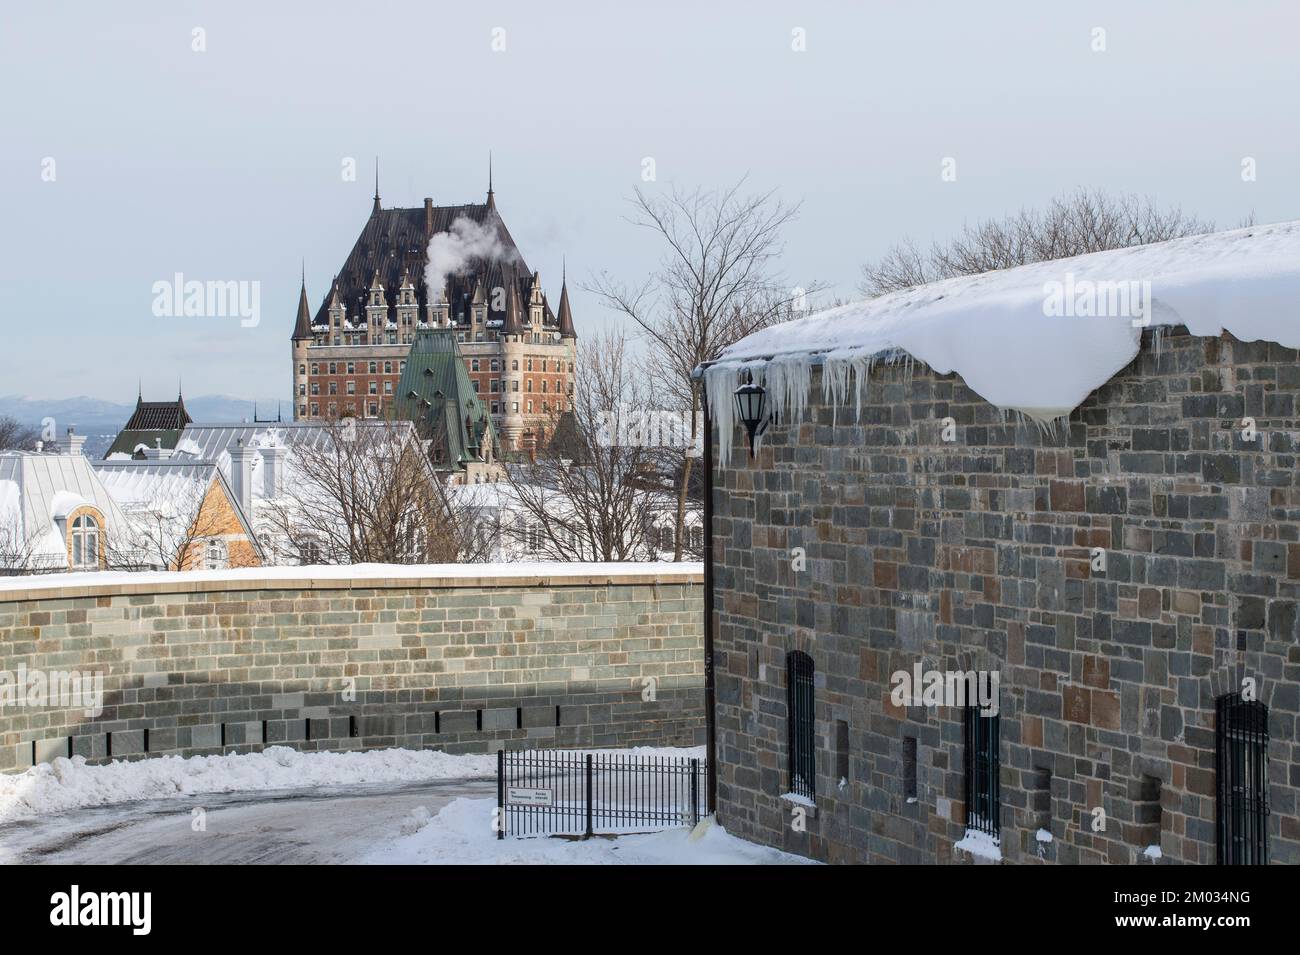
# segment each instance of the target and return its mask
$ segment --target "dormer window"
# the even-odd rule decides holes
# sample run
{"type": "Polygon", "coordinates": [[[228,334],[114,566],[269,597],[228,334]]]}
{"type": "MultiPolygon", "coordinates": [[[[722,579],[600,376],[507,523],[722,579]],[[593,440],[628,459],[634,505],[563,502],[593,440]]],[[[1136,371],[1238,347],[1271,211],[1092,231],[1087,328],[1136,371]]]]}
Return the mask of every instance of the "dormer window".
{"type": "Polygon", "coordinates": [[[101,528],[95,517],[89,514],[82,514],[73,520],[71,535],[71,566],[75,569],[97,569],[100,565],[100,546],[101,528]]]}

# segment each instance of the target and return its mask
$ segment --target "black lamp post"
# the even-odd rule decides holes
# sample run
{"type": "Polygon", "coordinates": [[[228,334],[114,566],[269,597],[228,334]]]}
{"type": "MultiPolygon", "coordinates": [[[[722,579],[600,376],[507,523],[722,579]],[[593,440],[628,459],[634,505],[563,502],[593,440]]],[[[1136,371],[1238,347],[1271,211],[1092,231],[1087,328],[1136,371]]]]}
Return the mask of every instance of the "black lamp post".
{"type": "Polygon", "coordinates": [[[737,388],[734,394],[738,415],[747,432],[750,449],[750,458],[754,456],[755,439],[766,428],[765,409],[765,388],[753,383],[751,375],[747,383],[737,388]]]}

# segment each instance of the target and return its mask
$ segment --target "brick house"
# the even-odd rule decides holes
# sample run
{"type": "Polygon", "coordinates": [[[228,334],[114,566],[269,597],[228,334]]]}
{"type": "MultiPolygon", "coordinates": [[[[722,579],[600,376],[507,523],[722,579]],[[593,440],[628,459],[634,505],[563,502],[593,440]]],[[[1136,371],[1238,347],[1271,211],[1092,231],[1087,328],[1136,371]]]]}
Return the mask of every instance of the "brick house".
{"type": "Polygon", "coordinates": [[[721,825],[743,837],[831,862],[934,863],[996,860],[1019,863],[1300,863],[1300,629],[1300,483],[1295,469],[1300,443],[1300,224],[1291,223],[956,279],[760,332],[708,367],[711,547],[705,559],[717,814],[721,825]],[[1150,279],[1156,323],[1092,317],[1058,325],[1039,311],[1045,276],[1066,267],[1080,274],[1124,273],[1150,279]],[[752,459],[733,391],[755,389],[766,402],[752,459]],[[1018,378],[1040,377],[1053,400],[1015,407],[1018,378]],[[1040,340],[1042,369],[1027,364],[1011,332],[1040,340]],[[979,679],[997,680],[992,708],[971,704],[979,679]],[[999,367],[989,334],[1002,334],[1010,357],[999,367]]]}

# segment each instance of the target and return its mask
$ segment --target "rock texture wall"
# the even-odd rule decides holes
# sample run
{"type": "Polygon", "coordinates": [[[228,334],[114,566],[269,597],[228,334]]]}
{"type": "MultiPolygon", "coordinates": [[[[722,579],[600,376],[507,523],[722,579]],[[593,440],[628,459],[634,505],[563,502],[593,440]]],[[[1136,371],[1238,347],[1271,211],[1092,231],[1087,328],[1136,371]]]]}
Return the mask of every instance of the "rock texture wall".
{"type": "Polygon", "coordinates": [[[11,580],[0,586],[0,678],[13,692],[0,689],[0,770],[15,770],[62,755],[81,754],[92,760],[145,754],[247,751],[278,743],[305,749],[340,750],[398,746],[464,752],[519,746],[695,745],[703,742],[702,578],[697,564],[680,569],[533,577],[385,578],[370,572],[342,579],[257,579],[257,571],[137,579],[104,574],[103,582],[51,588],[54,578],[11,580]],[[34,675],[74,672],[103,675],[106,709],[94,718],[78,707],[23,705],[34,675]]]}
{"type": "Polygon", "coordinates": [[[1271,862],[1300,863],[1300,751],[1295,740],[1300,694],[1297,600],[1300,595],[1300,354],[1269,344],[1197,338],[1175,329],[1155,347],[1149,331],[1138,359],[1092,396],[1053,434],[1007,419],[954,377],[895,368],[876,371],[861,416],[814,403],[809,421],[774,428],[753,463],[740,453],[714,479],[720,820],[731,832],[821,859],[860,862],[948,862],[969,858],[953,848],[965,831],[962,713],[954,707],[896,707],[889,697],[891,673],[914,668],[998,670],[1001,678],[1001,855],[1010,862],[1144,862],[1148,845],[1159,845],[1164,861],[1215,862],[1215,699],[1253,678],[1268,709],[1268,828],[1271,862]],[[810,653],[816,666],[817,796],[798,829],[787,774],[786,652],[810,653]],[[914,744],[917,794],[908,799],[909,755],[914,744]],[[1093,570],[1093,548],[1105,553],[1105,571],[1093,570]],[[794,548],[806,551],[806,569],[795,570],[794,548]],[[1246,441],[1246,417],[1252,417],[1259,437],[1246,441]],[[956,425],[952,441],[944,441],[944,418],[956,425]]]}

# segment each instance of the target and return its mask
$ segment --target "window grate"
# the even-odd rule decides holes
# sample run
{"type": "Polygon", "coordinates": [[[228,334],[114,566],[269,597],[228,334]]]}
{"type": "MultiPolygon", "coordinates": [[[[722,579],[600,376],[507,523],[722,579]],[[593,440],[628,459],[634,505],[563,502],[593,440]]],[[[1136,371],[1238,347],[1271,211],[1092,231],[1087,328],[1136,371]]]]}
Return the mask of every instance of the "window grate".
{"type": "Polygon", "coordinates": [[[814,706],[814,669],[812,657],[800,651],[793,651],[787,654],[787,690],[790,793],[809,799],[815,799],[815,729],[814,706]]]}
{"type": "Polygon", "coordinates": [[[1216,807],[1217,857],[1219,863],[1237,865],[1266,864],[1268,860],[1267,818],[1269,813],[1267,756],[1268,736],[1268,709],[1262,702],[1243,700],[1239,694],[1229,694],[1216,699],[1216,807]]]}
{"type": "Polygon", "coordinates": [[[999,771],[1000,715],[992,715],[977,706],[966,706],[965,711],[964,738],[964,763],[966,798],[967,828],[989,834],[996,840],[999,836],[1000,802],[999,771]]]}

